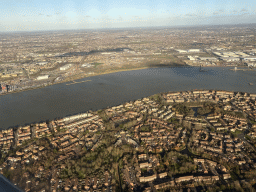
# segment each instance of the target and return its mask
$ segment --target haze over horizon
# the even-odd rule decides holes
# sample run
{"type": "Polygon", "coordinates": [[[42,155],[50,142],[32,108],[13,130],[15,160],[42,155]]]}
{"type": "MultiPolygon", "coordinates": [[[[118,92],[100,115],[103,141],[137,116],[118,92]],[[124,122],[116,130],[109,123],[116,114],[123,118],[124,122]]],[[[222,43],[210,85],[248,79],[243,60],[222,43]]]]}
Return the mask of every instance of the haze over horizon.
{"type": "Polygon", "coordinates": [[[127,1],[86,1],[76,0],[63,2],[59,0],[53,2],[49,0],[44,1],[24,0],[11,0],[7,2],[0,2],[0,32],[21,31],[63,30],[70,29],[92,29],[138,27],[176,26],[207,25],[238,24],[255,23],[256,19],[256,3],[251,0],[231,2],[226,0],[218,1],[203,1],[199,0],[189,1],[185,0],[179,1],[175,0],[170,2],[166,0],[160,1],[144,1],[146,0],[135,1],[131,0],[127,1]]]}

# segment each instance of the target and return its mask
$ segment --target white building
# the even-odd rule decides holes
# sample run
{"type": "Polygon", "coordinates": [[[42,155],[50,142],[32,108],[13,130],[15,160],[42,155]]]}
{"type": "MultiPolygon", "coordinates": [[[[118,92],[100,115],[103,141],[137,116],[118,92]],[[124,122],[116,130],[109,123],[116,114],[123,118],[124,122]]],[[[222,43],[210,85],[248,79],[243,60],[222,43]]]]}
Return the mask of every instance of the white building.
{"type": "Polygon", "coordinates": [[[43,76],[39,76],[38,75],[37,80],[44,80],[49,78],[49,75],[41,75],[43,76]]]}
{"type": "Polygon", "coordinates": [[[243,60],[246,61],[256,61],[256,56],[253,56],[249,57],[244,57],[243,60]]]}
{"type": "Polygon", "coordinates": [[[214,57],[199,57],[200,60],[207,61],[216,61],[218,59],[214,57]]]}
{"type": "Polygon", "coordinates": [[[45,65],[49,62],[39,62],[36,64],[41,65],[45,65]]]}
{"type": "Polygon", "coordinates": [[[176,49],[176,51],[178,51],[180,53],[187,53],[187,50],[176,49]]]}
{"type": "MultiPolygon", "coordinates": [[[[113,52],[103,52],[100,54],[106,55],[113,54],[113,52]]],[[[115,53],[115,52],[114,51],[114,53],[115,53]]]]}
{"type": "Polygon", "coordinates": [[[197,60],[197,57],[195,56],[188,56],[189,61],[190,60],[194,60],[193,61],[197,60]]]}
{"type": "Polygon", "coordinates": [[[65,66],[60,67],[60,70],[66,70],[70,68],[71,66],[71,64],[66,64],[68,65],[63,65],[65,66]]]}
{"type": "Polygon", "coordinates": [[[221,57],[221,60],[223,60],[227,62],[231,62],[240,61],[240,58],[236,57],[221,57]]]}
{"type": "Polygon", "coordinates": [[[88,63],[86,63],[81,66],[83,67],[92,67],[92,64],[88,63]]]}
{"type": "Polygon", "coordinates": [[[189,49],[188,52],[200,52],[200,49],[189,49]]]}
{"type": "Polygon", "coordinates": [[[213,52],[213,54],[218,55],[216,56],[222,57],[224,55],[222,53],[218,52],[213,52]]]}

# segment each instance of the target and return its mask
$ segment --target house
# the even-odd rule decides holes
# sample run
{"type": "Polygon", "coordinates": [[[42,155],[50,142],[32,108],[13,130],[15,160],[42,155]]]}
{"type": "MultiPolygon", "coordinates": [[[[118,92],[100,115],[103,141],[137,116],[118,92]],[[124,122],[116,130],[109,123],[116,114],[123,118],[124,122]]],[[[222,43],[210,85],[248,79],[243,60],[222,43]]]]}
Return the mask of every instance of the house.
{"type": "Polygon", "coordinates": [[[162,172],[164,173],[159,173],[158,176],[159,178],[163,178],[167,176],[167,172],[162,172]]]}
{"type": "Polygon", "coordinates": [[[212,179],[212,177],[210,176],[197,176],[199,177],[195,177],[195,181],[199,181],[197,182],[204,181],[211,181],[212,179]]]}
{"type": "Polygon", "coordinates": [[[157,177],[157,175],[156,174],[149,176],[145,177],[141,176],[143,177],[139,177],[140,182],[149,182],[155,180],[157,177]]]}
{"type": "Polygon", "coordinates": [[[146,159],[147,158],[147,154],[141,154],[137,156],[139,157],[137,158],[142,159],[146,159]]]}
{"type": "Polygon", "coordinates": [[[194,158],[194,163],[204,163],[206,161],[204,159],[200,159],[194,158]]]}
{"type": "Polygon", "coordinates": [[[168,181],[154,185],[155,189],[157,190],[165,188],[167,188],[175,186],[175,185],[174,181],[168,181]]]}
{"type": "Polygon", "coordinates": [[[140,163],[140,168],[142,169],[143,168],[152,167],[152,164],[147,162],[143,163],[140,163]]]}
{"type": "Polygon", "coordinates": [[[224,180],[231,178],[231,175],[229,174],[223,174],[223,179],[226,179],[224,180]]]}
{"type": "Polygon", "coordinates": [[[179,177],[175,179],[176,183],[179,183],[185,181],[189,181],[194,179],[194,176],[182,176],[184,177],[179,177]]]}

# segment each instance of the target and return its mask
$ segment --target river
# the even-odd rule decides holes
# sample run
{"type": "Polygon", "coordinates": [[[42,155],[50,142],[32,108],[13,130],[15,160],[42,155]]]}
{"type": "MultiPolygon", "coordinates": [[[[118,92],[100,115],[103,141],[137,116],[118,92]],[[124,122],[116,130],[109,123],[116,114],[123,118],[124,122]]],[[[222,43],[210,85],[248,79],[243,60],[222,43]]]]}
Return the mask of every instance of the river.
{"type": "Polygon", "coordinates": [[[85,82],[68,85],[65,85],[73,82],[57,84],[43,88],[5,95],[0,96],[0,128],[3,129],[19,125],[23,125],[47,120],[51,120],[56,118],[83,112],[90,110],[96,110],[120,104],[129,101],[138,99],[158,93],[172,91],[182,91],[196,89],[215,89],[256,93],[256,71],[231,71],[230,68],[214,67],[207,67],[208,72],[199,72],[199,67],[173,67],[171,68],[153,68],[138,70],[120,72],[85,78],[78,80],[75,82],[85,81],[85,82]],[[255,84],[252,86],[248,85],[249,82],[255,84]]]}

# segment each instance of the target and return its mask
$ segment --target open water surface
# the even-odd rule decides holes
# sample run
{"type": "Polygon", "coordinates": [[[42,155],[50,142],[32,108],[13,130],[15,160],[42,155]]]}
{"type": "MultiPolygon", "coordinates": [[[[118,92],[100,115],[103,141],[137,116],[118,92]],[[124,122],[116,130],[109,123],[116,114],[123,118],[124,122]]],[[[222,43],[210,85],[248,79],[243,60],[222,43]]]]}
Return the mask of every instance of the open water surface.
{"type": "Polygon", "coordinates": [[[88,111],[89,110],[96,110],[116,105],[133,100],[140,99],[160,92],[177,91],[182,91],[196,89],[212,89],[256,93],[256,71],[231,71],[230,68],[212,67],[203,68],[209,72],[199,72],[199,67],[175,67],[171,68],[154,68],[120,72],[76,80],[77,82],[81,81],[92,80],[86,82],[69,85],[66,83],[58,84],[39,89],[32,90],[0,96],[0,129],[5,129],[10,127],[48,120],[88,111]],[[247,83],[252,83],[255,85],[251,86],[247,83]]]}

